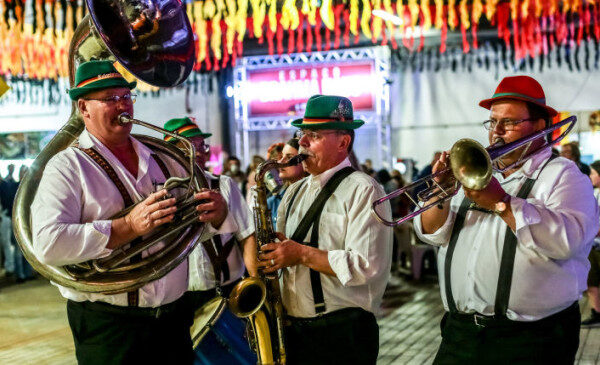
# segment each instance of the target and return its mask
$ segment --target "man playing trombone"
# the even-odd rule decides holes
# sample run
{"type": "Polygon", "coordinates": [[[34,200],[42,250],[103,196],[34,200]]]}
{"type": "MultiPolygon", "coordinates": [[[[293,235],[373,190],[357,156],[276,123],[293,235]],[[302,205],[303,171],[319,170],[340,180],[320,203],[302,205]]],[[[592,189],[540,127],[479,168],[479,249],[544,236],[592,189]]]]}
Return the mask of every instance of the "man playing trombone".
{"type": "MultiPolygon", "coordinates": [[[[589,179],[569,160],[551,155],[551,148],[542,137],[504,155],[494,162],[499,167],[515,165],[503,173],[495,173],[487,186],[481,190],[461,189],[455,197],[422,213],[413,221],[417,234],[424,241],[440,247],[438,261],[441,294],[446,312],[441,323],[442,340],[434,364],[483,363],[526,363],[530,364],[573,363],[578,346],[580,319],[578,300],[585,289],[589,265],[587,258],[593,238],[598,229],[598,209],[589,179]]],[[[544,129],[558,112],[547,106],[542,86],[530,76],[504,77],[491,98],[481,101],[479,105],[490,110],[490,118],[483,124],[489,131],[489,144],[501,144],[515,141],[544,129]]],[[[442,170],[450,163],[448,153],[444,152],[433,168],[434,173],[442,170]]],[[[449,176],[435,178],[443,183],[449,176]]]]}

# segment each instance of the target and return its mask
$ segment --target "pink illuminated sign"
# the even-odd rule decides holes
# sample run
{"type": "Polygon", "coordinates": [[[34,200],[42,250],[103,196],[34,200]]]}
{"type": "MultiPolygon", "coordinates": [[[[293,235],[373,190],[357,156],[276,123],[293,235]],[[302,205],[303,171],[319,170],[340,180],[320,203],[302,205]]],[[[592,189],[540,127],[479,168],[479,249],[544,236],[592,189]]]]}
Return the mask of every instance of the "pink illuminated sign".
{"type": "Polygon", "coordinates": [[[247,103],[249,117],[284,115],[294,116],[303,114],[306,102],[310,96],[315,94],[338,95],[345,96],[351,99],[355,111],[373,111],[375,107],[375,93],[380,87],[374,71],[373,61],[359,61],[319,65],[302,65],[267,69],[247,70],[247,81],[242,86],[242,96],[247,103]]]}

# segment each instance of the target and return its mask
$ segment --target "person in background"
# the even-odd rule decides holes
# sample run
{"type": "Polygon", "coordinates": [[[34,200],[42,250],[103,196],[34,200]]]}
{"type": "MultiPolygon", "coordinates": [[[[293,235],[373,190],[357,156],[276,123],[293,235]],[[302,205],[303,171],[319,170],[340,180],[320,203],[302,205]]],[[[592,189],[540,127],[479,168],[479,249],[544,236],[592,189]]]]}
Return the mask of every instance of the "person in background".
{"type": "Polygon", "coordinates": [[[244,188],[246,180],[246,177],[244,173],[241,168],[241,162],[237,157],[233,156],[229,156],[226,160],[224,164],[223,175],[231,177],[237,184],[239,189],[244,193],[245,192],[244,188]]]}
{"type": "MultiPolygon", "coordinates": [[[[216,176],[204,170],[205,175],[211,188],[220,192],[226,201],[229,213],[233,217],[236,227],[235,231],[213,236],[211,239],[201,242],[189,256],[188,290],[183,297],[190,317],[194,319],[194,312],[217,295],[217,286],[224,297],[228,297],[234,286],[241,280],[246,268],[251,276],[257,276],[257,252],[252,215],[239,189],[233,180],[227,176],[216,176]]],[[[178,134],[189,139],[194,145],[196,149],[196,163],[201,166],[205,165],[209,151],[205,140],[213,134],[202,132],[191,118],[176,118],[168,121],[164,125],[164,129],[178,134]]],[[[179,140],[166,134],[164,139],[186,152],[185,145],[179,140]]]]}
{"type": "Polygon", "coordinates": [[[277,161],[281,159],[282,155],[283,152],[282,152],[285,145],[283,142],[278,142],[280,143],[275,143],[270,146],[267,151],[267,159],[269,160],[273,160],[277,161]]]}
{"type": "Polygon", "coordinates": [[[254,207],[254,193],[252,187],[256,185],[255,178],[256,169],[259,165],[265,161],[265,159],[258,155],[253,155],[251,164],[248,167],[246,173],[247,178],[244,188],[246,192],[246,201],[249,207],[254,207]]]}
{"type": "MultiPolygon", "coordinates": [[[[11,238],[14,248],[15,253],[14,257],[16,280],[17,283],[21,283],[29,280],[34,279],[34,271],[32,267],[29,263],[25,258],[17,242],[11,225],[11,238]]],[[[20,184],[23,180],[28,171],[28,167],[22,164],[19,170],[19,180],[18,184],[20,184]]],[[[16,196],[16,190],[15,193],[16,196]]]]}
{"type": "MultiPolygon", "coordinates": [[[[434,153],[433,158],[430,164],[429,164],[419,171],[417,175],[413,177],[413,181],[415,181],[428,176],[432,174],[432,170],[433,166],[439,159],[441,155],[441,151],[437,151],[435,152],[434,153]]],[[[426,185],[425,184],[421,184],[414,189],[413,190],[412,194],[413,198],[417,198],[418,193],[425,189],[426,185]]]]}
{"type": "Polygon", "coordinates": [[[376,172],[373,168],[373,164],[371,159],[366,159],[362,167],[363,172],[364,172],[370,176],[374,177],[376,173],[376,172]]]}
{"type": "Polygon", "coordinates": [[[581,153],[579,148],[579,144],[576,142],[570,142],[561,146],[560,156],[564,157],[574,162],[583,174],[589,176],[591,172],[589,166],[581,161],[581,153]]]}
{"type": "Polygon", "coordinates": [[[12,247],[14,268],[14,272],[17,283],[21,283],[32,278],[33,278],[33,270],[30,264],[25,260],[16,240],[12,226],[12,214],[14,202],[19,183],[13,179],[15,166],[11,163],[8,167],[8,174],[0,184],[0,201],[5,212],[9,224],[8,229],[8,233],[9,241],[12,247]]]}
{"type": "Polygon", "coordinates": [[[12,229],[11,220],[8,215],[7,211],[2,204],[2,193],[3,189],[2,187],[4,180],[0,175],[0,244],[2,245],[3,263],[6,277],[10,277],[14,276],[15,268],[15,249],[18,249],[13,244],[11,237],[12,235],[12,229]]]}
{"type": "MultiPolygon", "coordinates": [[[[271,212],[273,226],[276,228],[278,208],[288,186],[298,181],[307,175],[301,163],[295,166],[290,166],[279,169],[279,177],[283,180],[284,184],[282,188],[267,199],[267,204],[271,212]]],[[[285,163],[298,154],[299,146],[298,138],[292,138],[285,143],[282,152],[282,156],[278,162],[281,163],[285,163]]]]}
{"type": "MultiPolygon", "coordinates": [[[[589,257],[590,265],[591,265],[587,281],[587,293],[591,308],[591,316],[582,322],[582,327],[593,327],[600,326],[600,241],[600,233],[599,231],[594,240],[594,243],[590,252],[589,257]]],[[[599,205],[600,203],[600,160],[596,160],[590,166],[590,177],[594,190],[594,195],[599,205]]]]}
{"type": "MultiPolygon", "coordinates": [[[[592,242],[600,226],[599,208],[594,198],[590,181],[571,160],[553,156],[544,138],[538,139],[504,155],[495,162],[499,167],[515,165],[507,171],[494,173],[488,185],[480,190],[473,190],[463,186],[453,198],[420,214],[413,222],[416,233],[423,241],[439,247],[438,262],[441,295],[446,312],[441,321],[442,341],[433,364],[573,364],[577,353],[581,318],[578,301],[585,287],[589,266],[588,257],[592,242]]],[[[557,111],[547,105],[544,90],[536,80],[527,76],[513,76],[502,79],[491,98],[480,101],[479,106],[490,110],[489,119],[483,122],[490,144],[501,142],[506,144],[522,139],[546,128],[557,111]]],[[[433,174],[449,166],[448,153],[444,151],[433,167],[433,174]]],[[[443,174],[436,179],[443,185],[450,178],[450,174],[443,174]]],[[[426,203],[435,204],[436,196],[426,203]]]]}

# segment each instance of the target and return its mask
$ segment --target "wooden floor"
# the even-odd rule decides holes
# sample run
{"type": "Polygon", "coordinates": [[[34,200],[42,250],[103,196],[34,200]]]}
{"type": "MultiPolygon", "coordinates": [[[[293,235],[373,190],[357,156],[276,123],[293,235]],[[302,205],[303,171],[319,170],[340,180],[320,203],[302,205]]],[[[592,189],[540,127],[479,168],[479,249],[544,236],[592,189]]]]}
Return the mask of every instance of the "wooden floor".
{"type": "MultiPolygon", "coordinates": [[[[66,317],[65,301],[59,294],[57,289],[43,279],[0,288],[0,364],[76,364],[73,343],[66,317]]],[[[437,284],[434,279],[427,279],[420,283],[414,283],[397,278],[393,278],[389,285],[384,299],[382,316],[378,320],[380,327],[380,353],[378,364],[431,364],[440,341],[439,321],[443,313],[437,284]]],[[[577,364],[600,364],[600,329],[582,329],[577,364]]],[[[589,312],[586,301],[582,301],[585,317],[589,312]]]]}

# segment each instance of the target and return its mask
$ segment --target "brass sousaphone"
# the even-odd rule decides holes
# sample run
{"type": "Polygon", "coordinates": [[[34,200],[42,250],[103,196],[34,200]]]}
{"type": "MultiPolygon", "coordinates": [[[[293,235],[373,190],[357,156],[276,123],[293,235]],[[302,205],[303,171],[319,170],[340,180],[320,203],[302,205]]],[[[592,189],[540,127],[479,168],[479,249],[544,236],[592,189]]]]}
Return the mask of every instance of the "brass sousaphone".
{"type": "MultiPolygon", "coordinates": [[[[181,139],[189,146],[190,152],[188,156],[172,145],[155,138],[137,135],[136,138],[159,154],[165,154],[187,168],[189,178],[170,178],[165,185],[187,188],[186,193],[178,199],[178,216],[173,223],[162,226],[141,242],[116,250],[108,257],[76,265],[54,266],[43,264],[33,254],[30,207],[46,165],[51,157],[73,144],[85,127],[76,103],[72,103],[71,117],[38,156],[20,185],[15,200],[13,215],[13,226],[16,238],[26,258],[38,272],[55,283],[81,291],[110,294],[134,290],[149,282],[160,278],[181,263],[194,248],[204,227],[196,218],[193,192],[208,186],[204,176],[195,164],[193,147],[187,140],[162,129],[134,119],[127,115],[120,116],[120,123],[135,123],[181,139]],[[131,257],[157,243],[164,242],[164,247],[135,264],[129,263],[131,257]]],[[[69,56],[69,80],[72,88],[76,67],[81,63],[91,60],[115,59],[138,79],[158,87],[171,87],[182,83],[189,75],[193,67],[195,50],[192,30],[182,2],[174,0],[86,0],[89,11],[78,26],[71,41],[69,56]]],[[[132,207],[128,207],[115,217],[125,215],[132,207]]]]}

